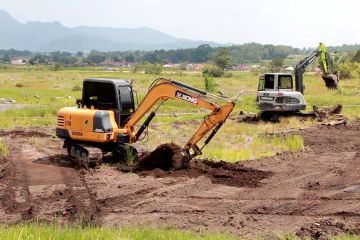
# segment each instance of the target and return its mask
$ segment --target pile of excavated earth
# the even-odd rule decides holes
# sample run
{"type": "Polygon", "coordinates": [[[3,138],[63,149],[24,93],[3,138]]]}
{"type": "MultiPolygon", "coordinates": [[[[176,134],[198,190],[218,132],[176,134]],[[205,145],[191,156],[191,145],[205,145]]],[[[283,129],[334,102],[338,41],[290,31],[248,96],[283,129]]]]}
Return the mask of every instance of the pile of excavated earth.
{"type": "MultiPolygon", "coordinates": [[[[130,172],[119,171],[116,166],[109,166],[87,170],[75,167],[69,162],[60,140],[53,136],[53,130],[46,128],[11,130],[0,131],[0,135],[9,148],[9,155],[0,161],[0,222],[10,224],[25,220],[39,219],[47,221],[53,220],[67,222],[75,221],[80,216],[87,221],[110,226],[168,226],[197,231],[224,232],[251,238],[264,235],[273,236],[281,232],[319,239],[325,239],[330,235],[343,233],[360,234],[360,119],[343,125],[331,126],[320,125],[295,132],[303,136],[306,150],[295,153],[284,153],[271,157],[256,160],[233,163],[209,160],[191,160],[188,168],[176,171],[167,171],[160,169],[162,165],[130,172]]],[[[154,158],[162,158],[161,154],[154,158]]]]}

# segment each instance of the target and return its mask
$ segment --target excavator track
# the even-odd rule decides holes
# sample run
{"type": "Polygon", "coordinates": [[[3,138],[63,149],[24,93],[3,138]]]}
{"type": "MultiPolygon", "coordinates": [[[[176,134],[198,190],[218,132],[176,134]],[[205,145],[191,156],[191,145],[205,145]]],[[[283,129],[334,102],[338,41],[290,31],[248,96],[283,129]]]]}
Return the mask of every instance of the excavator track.
{"type": "Polygon", "coordinates": [[[75,162],[80,166],[86,168],[93,168],[99,166],[102,162],[103,157],[103,153],[101,149],[83,144],[72,143],[68,143],[66,144],[67,146],[68,156],[75,162]]]}

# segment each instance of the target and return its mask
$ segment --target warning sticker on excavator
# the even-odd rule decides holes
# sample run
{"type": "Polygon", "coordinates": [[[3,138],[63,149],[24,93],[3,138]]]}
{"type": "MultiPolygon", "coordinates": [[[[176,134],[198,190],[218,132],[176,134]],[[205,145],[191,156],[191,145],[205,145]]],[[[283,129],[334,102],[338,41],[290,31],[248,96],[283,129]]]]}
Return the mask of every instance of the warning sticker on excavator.
{"type": "Polygon", "coordinates": [[[196,104],[198,103],[198,99],[184,93],[179,91],[176,91],[176,97],[183,100],[196,104]]]}

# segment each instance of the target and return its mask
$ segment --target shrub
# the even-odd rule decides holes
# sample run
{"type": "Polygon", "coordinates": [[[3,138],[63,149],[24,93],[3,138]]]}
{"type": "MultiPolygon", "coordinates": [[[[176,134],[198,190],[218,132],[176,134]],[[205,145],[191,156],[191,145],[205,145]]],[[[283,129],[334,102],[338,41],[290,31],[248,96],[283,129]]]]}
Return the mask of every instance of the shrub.
{"type": "Polygon", "coordinates": [[[229,78],[233,77],[233,73],[231,72],[225,72],[224,75],[225,78],[229,78]]]}
{"type": "Polygon", "coordinates": [[[204,76],[204,83],[206,91],[211,92],[215,92],[216,88],[216,83],[215,85],[214,79],[209,76],[204,76]]]}
{"type": "Polygon", "coordinates": [[[79,85],[75,85],[72,89],[72,91],[81,91],[82,89],[79,85]]]}
{"type": "Polygon", "coordinates": [[[207,76],[212,77],[220,77],[224,75],[224,70],[220,68],[213,65],[209,65],[211,64],[204,66],[202,73],[205,78],[207,76]]]}
{"type": "Polygon", "coordinates": [[[54,65],[54,71],[58,71],[62,69],[63,67],[63,66],[57,63],[54,65]]]}
{"type": "Polygon", "coordinates": [[[345,63],[341,64],[340,63],[338,67],[337,71],[338,69],[338,74],[341,80],[342,79],[348,79],[352,78],[351,70],[352,70],[350,65],[345,63]]]}
{"type": "Polygon", "coordinates": [[[147,74],[153,74],[158,75],[162,73],[163,68],[161,64],[154,64],[146,63],[142,64],[138,63],[140,64],[135,64],[133,71],[135,74],[135,72],[144,71],[146,75],[147,74]]]}
{"type": "Polygon", "coordinates": [[[145,72],[145,74],[153,74],[157,75],[161,74],[163,69],[162,65],[158,64],[145,64],[144,68],[145,72]]]}

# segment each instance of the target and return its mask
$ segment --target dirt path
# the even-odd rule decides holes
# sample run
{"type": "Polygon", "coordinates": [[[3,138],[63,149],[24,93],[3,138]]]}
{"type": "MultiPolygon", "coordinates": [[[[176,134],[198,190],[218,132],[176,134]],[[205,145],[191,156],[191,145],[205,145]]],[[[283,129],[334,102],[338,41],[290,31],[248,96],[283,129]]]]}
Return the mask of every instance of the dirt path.
{"type": "Polygon", "coordinates": [[[281,231],[291,232],[316,238],[328,233],[350,232],[360,234],[360,155],[360,120],[345,126],[327,127],[321,126],[299,132],[304,136],[306,150],[299,153],[286,153],[268,158],[234,164],[218,163],[198,160],[191,162],[189,169],[170,173],[158,169],[137,174],[121,172],[111,167],[105,167],[89,172],[77,170],[68,166],[59,140],[48,135],[37,133],[38,142],[34,144],[30,137],[41,130],[26,133],[22,131],[0,132],[0,136],[5,137],[11,146],[8,161],[11,165],[0,182],[0,194],[1,198],[0,221],[9,223],[25,219],[54,219],[73,220],[78,213],[91,221],[98,221],[106,225],[140,225],[171,226],[196,230],[224,231],[249,237],[261,234],[273,235],[281,231]]]}
{"type": "Polygon", "coordinates": [[[5,103],[0,103],[0,112],[6,111],[12,109],[20,109],[26,107],[31,106],[31,104],[21,104],[5,103]]]}
{"type": "Polygon", "coordinates": [[[11,167],[4,180],[8,183],[7,187],[1,196],[1,203],[3,216],[0,215],[0,222],[10,223],[32,219],[53,220],[62,217],[66,220],[75,218],[76,214],[80,214],[84,217],[93,220],[96,216],[96,204],[93,200],[84,181],[84,176],[80,172],[69,166],[65,156],[58,153],[60,148],[57,140],[46,134],[35,131],[21,132],[23,131],[13,131],[6,133],[0,133],[0,135],[8,135],[8,144],[11,146],[9,155],[7,159],[10,161],[11,167]]]}

